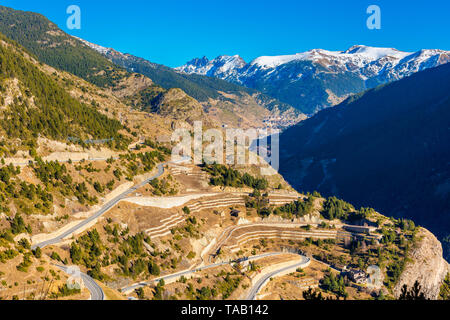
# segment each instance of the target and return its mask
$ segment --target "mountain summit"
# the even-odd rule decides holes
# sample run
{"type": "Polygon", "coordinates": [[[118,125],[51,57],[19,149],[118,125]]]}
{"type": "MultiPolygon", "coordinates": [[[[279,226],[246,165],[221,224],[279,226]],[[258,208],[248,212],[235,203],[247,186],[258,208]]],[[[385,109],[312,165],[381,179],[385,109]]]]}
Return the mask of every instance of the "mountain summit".
{"type": "Polygon", "coordinates": [[[196,58],[190,61],[184,66],[176,69],[185,73],[192,74],[192,73],[204,75],[212,76],[226,80],[227,78],[240,77],[237,71],[245,67],[248,64],[238,55],[230,56],[226,55],[222,55],[210,61],[208,58],[204,57],[200,59],[196,58]]]}
{"type": "Polygon", "coordinates": [[[392,48],[382,48],[359,45],[355,45],[344,51],[330,51],[322,49],[315,49],[291,55],[269,56],[261,56],[246,64],[243,59],[238,56],[220,56],[213,60],[195,59],[176,69],[180,73],[205,75],[218,78],[261,91],[295,107],[304,112],[310,114],[314,113],[321,109],[337,104],[350,95],[372,88],[378,85],[401,79],[414,73],[428,68],[435,67],[450,61],[450,52],[436,49],[425,49],[414,52],[405,52],[392,48]]]}

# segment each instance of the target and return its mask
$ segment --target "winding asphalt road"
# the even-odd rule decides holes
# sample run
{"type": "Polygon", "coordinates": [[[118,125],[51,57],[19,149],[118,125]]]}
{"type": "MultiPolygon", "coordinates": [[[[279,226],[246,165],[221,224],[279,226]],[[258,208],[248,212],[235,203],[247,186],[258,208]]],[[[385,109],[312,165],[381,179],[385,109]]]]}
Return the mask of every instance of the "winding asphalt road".
{"type": "MultiPolygon", "coordinates": [[[[161,280],[169,280],[171,279],[189,275],[198,272],[208,269],[234,263],[238,261],[234,260],[230,261],[212,264],[195,269],[191,270],[187,270],[168,275],[162,276],[146,282],[140,282],[127,287],[121,289],[121,292],[128,293],[133,291],[138,288],[144,287],[160,281],[161,280]]],[[[270,252],[272,253],[267,253],[259,255],[248,257],[248,261],[250,261],[272,256],[283,254],[282,252],[270,252]]]]}
{"type": "MultiPolygon", "coordinates": [[[[87,275],[87,274],[80,272],[79,274],[83,281],[85,286],[89,291],[91,296],[90,300],[105,300],[105,295],[101,287],[96,283],[94,279],[87,275]]],[[[66,273],[70,275],[72,275],[72,273],[68,272],[69,268],[64,266],[56,265],[56,267],[57,267],[66,273]]]]}
{"type": "MultiPolygon", "coordinates": [[[[164,166],[169,163],[179,163],[188,160],[186,157],[176,161],[162,163],[158,165],[158,172],[153,176],[127,190],[115,198],[105,204],[100,210],[90,217],[56,237],[40,243],[33,245],[31,249],[41,248],[58,243],[80,229],[93,221],[105,213],[130,194],[149,183],[151,181],[163,175],[164,171],[164,166]]],[[[130,292],[138,288],[143,287],[161,280],[168,280],[212,268],[237,262],[235,261],[228,261],[205,266],[192,270],[188,270],[160,277],[147,282],[141,282],[122,289],[121,292],[130,292]]],[[[302,256],[302,261],[295,264],[272,272],[261,279],[253,286],[247,300],[255,300],[257,294],[261,289],[267,280],[289,269],[304,266],[309,260],[309,258],[302,256]]],[[[80,272],[80,275],[86,287],[91,292],[91,300],[104,300],[105,296],[103,291],[99,285],[90,277],[87,274],[80,272]]],[[[248,261],[256,260],[266,257],[283,254],[279,252],[274,252],[248,257],[248,261]]],[[[65,272],[67,272],[69,268],[62,266],[56,266],[65,272]]]]}
{"type": "Polygon", "coordinates": [[[187,160],[187,158],[182,158],[182,159],[174,161],[159,164],[157,174],[145,180],[139,184],[132,187],[110,201],[105,204],[100,210],[90,217],[84,220],[75,226],[71,228],[55,238],[51,239],[32,245],[32,249],[36,249],[37,247],[44,248],[44,247],[58,243],[72,234],[90,223],[105,213],[126,197],[140,188],[144,186],[154,179],[155,179],[163,175],[164,171],[164,165],[171,163],[178,163],[183,162],[187,160]]]}
{"type": "Polygon", "coordinates": [[[294,268],[300,268],[304,267],[308,262],[309,264],[310,259],[304,256],[300,256],[302,257],[302,261],[279,269],[269,273],[257,281],[255,285],[253,285],[247,297],[247,300],[256,300],[257,295],[260,290],[261,292],[261,290],[270,278],[277,276],[279,274],[287,271],[294,268]]]}

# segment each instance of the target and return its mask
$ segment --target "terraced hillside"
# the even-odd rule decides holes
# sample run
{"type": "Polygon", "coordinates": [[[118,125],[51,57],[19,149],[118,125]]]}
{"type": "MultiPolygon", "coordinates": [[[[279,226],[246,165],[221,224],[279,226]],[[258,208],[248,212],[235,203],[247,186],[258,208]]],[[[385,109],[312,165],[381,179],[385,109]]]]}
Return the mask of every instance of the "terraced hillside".
{"type": "MultiPolygon", "coordinates": [[[[409,221],[389,219],[370,209],[355,210],[351,205],[335,198],[324,199],[319,195],[300,195],[269,183],[261,192],[248,192],[246,188],[220,189],[210,184],[215,176],[194,165],[175,163],[166,166],[157,183],[141,184],[93,222],[75,234],[43,248],[41,254],[66,264],[76,264],[89,276],[103,283],[104,288],[123,292],[118,296],[145,299],[167,299],[176,297],[187,299],[244,299],[256,291],[259,298],[271,291],[278,296],[292,295],[292,291],[275,290],[264,280],[267,274],[273,277],[305,277],[317,290],[332,297],[359,299],[382,294],[394,296],[396,288],[405,280],[401,276],[410,264],[409,248],[425,242],[415,235],[422,232],[409,221]],[[339,291],[327,289],[327,277],[343,277],[345,266],[364,271],[371,263],[382,266],[384,281],[381,287],[354,289],[356,284],[349,279],[339,291]],[[163,180],[177,187],[179,194],[156,194],[155,186],[161,187],[163,180]],[[294,265],[303,265],[303,270],[289,269],[294,265]],[[370,226],[360,225],[361,219],[370,226]]],[[[424,282],[428,294],[434,295],[441,282],[424,282]]],[[[296,300],[301,298],[304,289],[297,292],[296,300]]],[[[41,241],[41,237],[32,237],[32,242],[41,241]]],[[[79,215],[77,219],[84,219],[90,215],[79,215]]],[[[253,182],[260,178],[252,177],[253,182]]]]}

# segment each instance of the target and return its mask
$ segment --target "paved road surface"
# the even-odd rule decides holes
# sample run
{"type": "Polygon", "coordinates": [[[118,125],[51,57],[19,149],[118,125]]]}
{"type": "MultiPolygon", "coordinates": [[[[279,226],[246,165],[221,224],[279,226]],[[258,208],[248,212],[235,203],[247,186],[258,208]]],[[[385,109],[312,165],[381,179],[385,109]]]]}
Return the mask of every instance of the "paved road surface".
{"type": "MultiPolygon", "coordinates": [[[[160,281],[161,280],[169,280],[175,278],[192,274],[201,271],[212,268],[229,264],[235,263],[237,261],[229,261],[225,262],[217,263],[201,267],[191,270],[187,270],[168,275],[163,276],[159,277],[147,282],[141,282],[121,289],[121,292],[126,293],[131,292],[138,288],[144,287],[160,281]]],[[[283,254],[285,254],[281,252],[270,252],[272,253],[267,253],[259,255],[248,257],[248,261],[260,259],[266,257],[283,254]]]]}
{"type": "MultiPolygon", "coordinates": [[[[90,301],[91,300],[105,300],[105,296],[103,291],[101,287],[96,283],[94,279],[87,275],[87,274],[80,272],[80,275],[83,281],[85,286],[89,291],[91,295],[90,301]]],[[[66,273],[71,274],[68,270],[69,268],[64,266],[56,265],[56,267],[57,267],[66,273]]]]}
{"type": "Polygon", "coordinates": [[[164,172],[164,165],[171,163],[177,163],[182,162],[188,160],[185,158],[176,161],[164,163],[158,165],[158,173],[151,177],[145,180],[139,184],[134,186],[121,194],[115,198],[105,204],[100,210],[90,217],[84,220],[75,226],[66,231],[60,235],[52,239],[33,245],[31,249],[35,249],[38,247],[43,248],[47,246],[55,244],[60,242],[81,228],[85,226],[102,215],[116,205],[120,201],[122,200],[130,194],[149,183],[152,180],[161,176],[164,172]]]}
{"type": "Polygon", "coordinates": [[[258,293],[263,287],[270,278],[277,276],[277,275],[290,269],[296,268],[300,268],[302,267],[310,261],[310,259],[304,256],[300,256],[302,257],[302,261],[279,269],[269,273],[263,277],[259,280],[257,282],[251,289],[247,297],[247,300],[256,300],[257,295],[258,293]]]}
{"type": "MultiPolygon", "coordinates": [[[[234,232],[239,229],[244,228],[259,226],[277,226],[285,224],[292,227],[292,223],[286,222],[278,222],[272,221],[266,222],[263,221],[255,223],[246,223],[238,225],[233,225],[228,227],[224,230],[222,232],[217,239],[221,239],[207,253],[216,253],[231,237],[234,232]]],[[[300,224],[316,226],[320,224],[316,223],[308,223],[296,223],[300,224]]],[[[211,261],[211,255],[209,255],[209,261],[211,261]]]]}

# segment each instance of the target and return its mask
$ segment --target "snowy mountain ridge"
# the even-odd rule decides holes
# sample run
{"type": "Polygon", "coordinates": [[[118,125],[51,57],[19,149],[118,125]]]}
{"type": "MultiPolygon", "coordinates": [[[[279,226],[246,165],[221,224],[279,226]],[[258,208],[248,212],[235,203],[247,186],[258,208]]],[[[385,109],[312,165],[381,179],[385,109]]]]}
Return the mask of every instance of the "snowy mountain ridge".
{"type": "Polygon", "coordinates": [[[354,70],[355,67],[361,69],[361,75],[364,77],[367,72],[381,72],[385,69],[393,69],[400,66],[399,70],[405,70],[404,66],[410,66],[411,74],[420,70],[422,64],[424,68],[429,66],[432,58],[433,60],[432,66],[436,66],[449,61],[450,52],[436,49],[425,49],[415,52],[405,52],[392,48],[384,48],[372,47],[361,45],[356,45],[344,51],[330,51],[322,49],[315,49],[304,52],[291,55],[269,56],[262,56],[255,59],[248,64],[238,55],[231,56],[223,55],[209,61],[205,56],[201,59],[193,59],[186,64],[175,69],[180,72],[201,74],[223,78],[227,75],[238,74],[237,79],[234,79],[239,82],[239,78],[247,76],[255,72],[255,68],[263,70],[275,69],[286,64],[297,61],[309,61],[317,63],[329,69],[338,68],[345,70],[354,70]],[[248,70],[253,70],[253,72],[248,72],[248,70]]]}
{"type": "Polygon", "coordinates": [[[383,48],[360,45],[355,45],[344,51],[332,51],[321,49],[316,49],[290,55],[270,56],[261,56],[247,64],[239,55],[230,56],[222,55],[210,61],[206,57],[194,59],[182,66],[174,69],[179,73],[198,74],[214,77],[261,91],[282,101],[290,104],[307,113],[312,113],[341,101],[350,94],[357,93],[381,84],[397,80],[422,70],[450,62],[450,51],[435,49],[423,49],[416,52],[405,52],[392,48],[383,48]]]}

